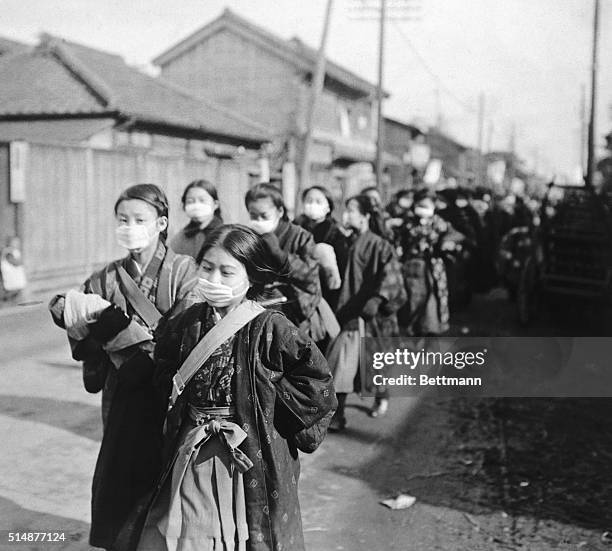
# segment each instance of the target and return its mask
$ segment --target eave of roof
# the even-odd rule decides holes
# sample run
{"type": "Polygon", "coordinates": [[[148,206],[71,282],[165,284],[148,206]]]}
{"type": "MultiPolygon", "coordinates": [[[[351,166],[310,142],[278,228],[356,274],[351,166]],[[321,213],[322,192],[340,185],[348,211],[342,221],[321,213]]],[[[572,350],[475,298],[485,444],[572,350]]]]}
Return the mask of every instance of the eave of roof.
{"type": "Polygon", "coordinates": [[[32,48],[28,45],[27,44],[4,37],[0,37],[0,54],[14,53],[18,53],[28,51],[32,48]]]}
{"type": "Polygon", "coordinates": [[[22,63],[29,62],[30,74],[40,62],[52,76],[47,78],[48,90],[53,90],[57,80],[70,75],[71,80],[61,80],[68,85],[69,92],[80,94],[79,107],[71,110],[69,100],[62,103],[59,97],[53,98],[44,105],[44,101],[31,101],[31,109],[18,109],[22,106],[21,96],[13,90],[15,109],[7,107],[2,111],[2,99],[0,99],[0,117],[31,118],[113,115],[118,118],[127,118],[175,129],[182,127],[191,132],[195,131],[208,136],[223,137],[233,142],[242,140],[252,143],[262,143],[270,141],[272,134],[264,127],[211,102],[195,96],[175,85],[143,73],[126,65],[121,57],[67,42],[49,35],[42,35],[39,47],[20,62],[15,53],[0,59],[0,69],[4,68],[14,74],[22,63]],[[53,99],[58,100],[57,109],[53,107],[53,99]]]}

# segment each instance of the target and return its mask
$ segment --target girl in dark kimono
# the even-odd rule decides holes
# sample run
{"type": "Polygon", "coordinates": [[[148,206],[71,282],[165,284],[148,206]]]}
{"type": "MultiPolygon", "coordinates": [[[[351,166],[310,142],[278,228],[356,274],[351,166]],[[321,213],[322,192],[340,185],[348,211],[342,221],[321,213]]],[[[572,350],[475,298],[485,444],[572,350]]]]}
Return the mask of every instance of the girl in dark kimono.
{"type": "MultiPolygon", "coordinates": [[[[344,408],[347,394],[354,391],[354,380],[359,368],[359,340],[360,336],[381,337],[398,336],[396,312],[405,302],[406,294],[401,275],[401,270],[393,246],[385,239],[372,231],[379,228],[377,213],[368,197],[358,196],[348,199],[343,219],[344,225],[353,232],[336,314],[343,331],[328,349],[328,360],[334,376],[338,403],[338,408],[330,429],[338,431],[346,427],[344,408]]],[[[376,397],[370,415],[377,417],[385,414],[388,407],[388,392],[379,386],[376,390],[376,397]]]]}
{"type": "Polygon", "coordinates": [[[217,191],[213,184],[205,180],[195,180],[185,188],[181,200],[186,215],[190,218],[190,222],[170,240],[170,247],[178,254],[184,254],[195,258],[198,263],[201,258],[199,255],[205,240],[214,230],[223,224],[221,216],[217,191]]]}
{"type": "Polygon", "coordinates": [[[141,184],[130,187],[122,193],[115,205],[118,243],[130,251],[126,258],[113,262],[91,275],[79,292],[71,291],[52,300],[50,309],[56,323],[67,329],[74,359],[83,361],[84,386],[88,392],[96,393],[102,390],[103,437],[93,479],[90,545],[116,550],[116,539],[130,512],[152,489],[162,467],[162,426],[165,410],[165,398],[153,386],[153,331],[160,315],[171,310],[174,304],[184,298],[197,282],[196,265],[190,257],[176,254],[165,246],[168,211],[167,198],[155,184],[141,184]]]}
{"type": "Polygon", "coordinates": [[[299,551],[304,549],[297,485],[299,474],[298,448],[310,452],[322,441],[335,406],[332,378],[324,358],[308,337],[301,332],[280,312],[264,309],[251,301],[261,296],[271,271],[261,262],[265,255],[263,239],[245,226],[227,225],[214,232],[204,246],[200,292],[204,302],[198,302],[179,315],[169,319],[159,329],[155,354],[158,365],[158,381],[170,394],[177,369],[202,338],[227,315],[236,316],[239,308],[253,310],[240,329],[227,332],[230,336],[198,367],[169,411],[166,423],[167,465],[148,513],[137,550],[208,551],[218,550],[299,551]]]}
{"type": "Polygon", "coordinates": [[[315,243],[312,234],[288,220],[287,213],[280,190],[271,184],[261,183],[250,188],[245,197],[245,204],[249,213],[251,228],[261,235],[265,245],[268,260],[274,272],[268,279],[266,289],[271,300],[287,300],[276,307],[303,331],[309,333],[316,342],[325,336],[318,334],[319,327],[313,327],[312,321],[315,316],[322,295],[319,277],[319,265],[314,256],[315,243]],[[286,277],[274,277],[274,274],[286,274],[286,277]]]}
{"type": "Polygon", "coordinates": [[[402,258],[404,277],[409,300],[406,306],[400,313],[400,323],[406,327],[408,335],[422,336],[442,334],[449,329],[449,314],[447,276],[442,256],[445,251],[455,250],[457,244],[464,237],[454,230],[450,224],[435,214],[435,195],[428,190],[421,190],[415,196],[414,206],[401,235],[402,258]]]}
{"type": "Polygon", "coordinates": [[[321,267],[321,278],[323,298],[328,302],[332,309],[336,308],[341,282],[341,276],[346,265],[348,250],[348,242],[345,232],[333,217],[334,203],[329,191],[319,186],[312,186],[302,193],[303,213],[295,219],[294,223],[302,227],[312,233],[316,244],[315,253],[321,267]],[[330,245],[331,250],[323,247],[330,245]]]}

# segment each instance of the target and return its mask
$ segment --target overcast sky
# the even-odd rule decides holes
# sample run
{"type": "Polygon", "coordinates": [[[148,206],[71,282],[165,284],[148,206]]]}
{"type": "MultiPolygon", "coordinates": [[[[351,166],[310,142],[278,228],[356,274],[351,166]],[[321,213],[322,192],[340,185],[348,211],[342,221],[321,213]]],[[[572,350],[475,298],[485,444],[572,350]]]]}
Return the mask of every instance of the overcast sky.
{"type": "MultiPolygon", "coordinates": [[[[484,92],[486,112],[485,147],[491,130],[494,149],[508,149],[513,122],[516,126],[516,151],[545,173],[574,172],[579,163],[581,85],[589,87],[593,0],[404,0],[422,5],[422,16],[419,21],[389,22],[386,41],[385,88],[392,94],[385,107],[386,114],[408,121],[417,119],[432,124],[440,114],[444,130],[467,145],[476,145],[478,95],[484,92]]],[[[217,16],[226,6],[283,37],[299,36],[314,47],[319,43],[326,0],[1,0],[0,35],[34,44],[39,32],[43,31],[123,55],[129,63],[142,66],[162,51],[217,16]]],[[[377,22],[356,20],[348,16],[353,0],[335,0],[327,56],[375,82],[377,72],[377,22]]],[[[601,0],[600,78],[597,134],[600,145],[612,125],[612,0],[601,0]]]]}

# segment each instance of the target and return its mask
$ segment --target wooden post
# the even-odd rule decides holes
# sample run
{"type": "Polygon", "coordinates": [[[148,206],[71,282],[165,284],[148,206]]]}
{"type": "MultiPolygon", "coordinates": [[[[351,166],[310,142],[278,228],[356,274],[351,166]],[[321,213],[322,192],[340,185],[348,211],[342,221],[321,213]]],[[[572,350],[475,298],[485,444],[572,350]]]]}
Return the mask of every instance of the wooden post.
{"type": "Polygon", "coordinates": [[[381,0],[380,10],[379,31],[379,49],[378,72],[377,107],[377,133],[376,156],[376,183],[379,188],[382,188],[383,168],[384,136],[383,118],[382,114],[383,108],[383,98],[384,94],[383,89],[384,63],[384,40],[386,9],[386,0],[381,0]]]}
{"type": "Polygon", "coordinates": [[[594,10],[593,29],[592,63],[591,74],[591,104],[589,125],[588,132],[588,143],[587,170],[585,184],[588,187],[592,187],[595,168],[595,121],[597,94],[597,73],[599,30],[599,16],[600,4],[599,0],[595,0],[594,10]]]}
{"type": "Polygon", "coordinates": [[[311,86],[311,95],[307,113],[305,135],[304,133],[300,174],[300,190],[307,188],[310,178],[310,151],[316,106],[324,84],[326,57],[325,53],[331,15],[333,0],[328,0],[326,10],[320,46],[318,52],[316,64],[311,86]]]}

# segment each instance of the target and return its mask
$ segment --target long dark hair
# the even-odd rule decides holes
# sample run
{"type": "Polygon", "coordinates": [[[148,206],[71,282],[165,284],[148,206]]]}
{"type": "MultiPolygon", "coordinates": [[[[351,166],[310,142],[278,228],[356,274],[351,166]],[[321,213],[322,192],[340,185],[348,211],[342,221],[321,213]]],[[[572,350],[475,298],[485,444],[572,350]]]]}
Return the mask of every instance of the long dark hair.
{"type": "MultiPolygon", "coordinates": [[[[206,180],[200,179],[191,182],[187,185],[182,195],[181,200],[183,207],[185,206],[188,193],[191,189],[195,188],[199,188],[207,192],[214,200],[218,202],[218,193],[215,185],[206,180]]],[[[221,210],[219,204],[214,211],[214,215],[219,218],[221,218],[221,210]]]]}
{"type": "MultiPolygon", "coordinates": [[[[121,201],[136,199],[144,201],[154,207],[159,217],[164,217],[168,218],[169,210],[167,197],[161,188],[154,184],[145,183],[131,186],[124,190],[116,201],[114,208],[115,216],[121,201]]],[[[167,238],[167,228],[160,233],[160,238],[165,242],[167,238]]]]}
{"type": "Polygon", "coordinates": [[[379,210],[374,206],[370,198],[364,195],[357,195],[346,199],[345,206],[348,206],[349,202],[353,201],[357,203],[359,212],[364,216],[369,215],[369,230],[383,238],[386,237],[385,225],[379,210]]]}
{"type": "Polygon", "coordinates": [[[214,247],[220,247],[233,257],[245,267],[251,286],[247,294],[247,298],[255,300],[265,297],[264,287],[268,283],[278,279],[280,274],[265,263],[268,254],[263,239],[255,232],[246,226],[239,224],[226,224],[214,230],[206,240],[200,252],[200,258],[204,257],[207,252],[214,247]]]}
{"type": "Polygon", "coordinates": [[[259,183],[249,189],[245,196],[245,205],[247,209],[250,203],[254,202],[260,199],[269,198],[277,209],[283,209],[283,214],[281,219],[287,221],[288,219],[287,209],[284,202],[281,190],[277,187],[268,183],[259,183]]]}

